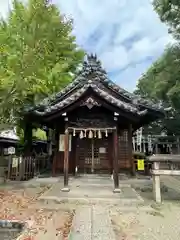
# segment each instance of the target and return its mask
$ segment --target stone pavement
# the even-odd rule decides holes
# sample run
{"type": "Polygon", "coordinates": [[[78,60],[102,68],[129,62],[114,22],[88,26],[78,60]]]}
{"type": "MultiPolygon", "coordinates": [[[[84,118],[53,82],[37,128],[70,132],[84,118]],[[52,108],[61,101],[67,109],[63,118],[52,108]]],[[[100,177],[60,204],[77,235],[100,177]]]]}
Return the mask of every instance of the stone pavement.
{"type": "MultiPolygon", "coordinates": [[[[180,204],[178,200],[178,194],[180,196],[180,180],[172,177],[162,177],[161,179],[162,185],[165,185],[169,190],[163,194],[166,198],[161,206],[154,204],[152,200],[153,195],[151,190],[152,186],[152,180],[142,180],[132,179],[121,181],[121,186],[122,192],[119,194],[112,194],[112,181],[109,179],[96,178],[96,179],[81,178],[70,181],[71,191],[68,193],[63,193],[60,191],[61,187],[61,182],[57,182],[51,190],[46,194],[45,198],[56,196],[56,199],[60,199],[60,201],[49,202],[49,204],[60,206],[61,200],[67,198],[68,200],[81,198],[88,199],[94,199],[95,202],[87,201],[83,204],[80,202],[75,204],[76,213],[73,220],[71,233],[68,239],[77,240],[109,240],[107,239],[116,240],[124,239],[129,240],[180,240],[180,230],[179,226],[180,214],[180,204]],[[140,203],[139,201],[138,195],[130,185],[139,186],[143,189],[149,187],[148,191],[139,192],[144,199],[146,201],[140,203]],[[123,197],[126,202],[128,199],[131,204],[136,199],[136,203],[126,206],[121,200],[123,197]],[[145,194],[149,198],[144,198],[145,194]]],[[[63,203],[68,206],[70,201],[68,201],[63,203]]],[[[54,239],[50,235],[49,238],[54,239]]]]}
{"type": "Polygon", "coordinates": [[[160,178],[162,183],[164,184],[169,188],[171,188],[178,192],[179,190],[180,192],[180,179],[178,175],[178,177],[166,176],[161,176],[160,178]]]}
{"type": "Polygon", "coordinates": [[[69,237],[69,239],[76,240],[111,240],[115,240],[115,235],[112,227],[111,220],[110,218],[108,209],[99,205],[93,205],[89,206],[81,206],[76,212],[75,218],[74,218],[72,227],[72,231],[69,237]]]}
{"type": "Polygon", "coordinates": [[[110,177],[104,177],[92,176],[88,177],[84,176],[86,177],[74,178],[70,179],[69,184],[70,192],[62,192],[61,190],[63,187],[63,180],[55,184],[50,191],[49,191],[40,198],[43,201],[48,201],[48,202],[52,201],[56,202],[67,201],[67,202],[76,201],[86,203],[93,203],[102,202],[118,204],[123,202],[127,204],[132,202],[139,203],[143,202],[143,200],[137,193],[129,184],[125,182],[120,185],[121,193],[113,193],[113,182],[110,177]]]}
{"type": "Polygon", "coordinates": [[[113,225],[116,233],[117,240],[123,239],[130,240],[180,240],[180,230],[179,226],[180,214],[180,206],[175,204],[165,203],[161,207],[153,206],[146,210],[142,208],[130,209],[123,210],[119,211],[118,207],[111,207],[111,213],[113,225]]]}
{"type": "Polygon", "coordinates": [[[65,204],[75,204],[76,213],[74,217],[72,225],[72,230],[69,239],[78,240],[110,240],[108,239],[115,240],[115,236],[114,231],[112,227],[111,220],[109,213],[110,206],[117,204],[121,204],[124,206],[125,203],[136,205],[138,203],[142,203],[143,201],[133,188],[127,183],[120,184],[121,192],[119,193],[113,193],[113,182],[109,176],[101,177],[103,176],[82,176],[82,177],[70,179],[69,184],[70,188],[70,192],[62,192],[61,190],[63,186],[63,181],[60,181],[54,184],[54,186],[45,194],[40,198],[43,204],[60,206],[62,202],[65,204]]]}

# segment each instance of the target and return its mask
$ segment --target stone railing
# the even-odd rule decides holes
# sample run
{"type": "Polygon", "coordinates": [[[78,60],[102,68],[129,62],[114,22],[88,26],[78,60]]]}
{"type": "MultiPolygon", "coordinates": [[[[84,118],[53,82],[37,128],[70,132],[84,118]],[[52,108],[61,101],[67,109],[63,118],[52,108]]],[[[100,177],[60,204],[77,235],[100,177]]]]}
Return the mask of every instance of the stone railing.
{"type": "Polygon", "coordinates": [[[156,155],[151,155],[153,156],[149,157],[149,161],[152,162],[152,168],[151,172],[153,179],[153,186],[154,198],[157,203],[161,203],[161,194],[160,181],[160,177],[161,175],[176,176],[180,176],[180,155],[164,154],[158,154],[156,155]]]}

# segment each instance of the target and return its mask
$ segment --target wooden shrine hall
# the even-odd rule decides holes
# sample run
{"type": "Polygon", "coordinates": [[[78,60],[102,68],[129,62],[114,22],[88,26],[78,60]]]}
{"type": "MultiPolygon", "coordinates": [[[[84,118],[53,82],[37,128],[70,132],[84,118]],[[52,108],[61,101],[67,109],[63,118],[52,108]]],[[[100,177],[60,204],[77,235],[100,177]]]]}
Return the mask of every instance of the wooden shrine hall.
{"type": "MultiPolygon", "coordinates": [[[[132,146],[132,132],[136,130],[140,127],[164,116],[164,110],[159,106],[128,92],[115,84],[109,79],[106,71],[102,68],[101,64],[94,55],[89,55],[83,63],[82,68],[74,79],[70,84],[57,94],[46,99],[36,106],[26,109],[24,117],[26,121],[26,129],[25,136],[28,136],[26,132],[29,132],[32,127],[32,123],[37,123],[55,131],[55,148],[53,153],[53,157],[52,170],[54,174],[57,172],[64,172],[64,190],[69,191],[68,182],[68,175],[74,173],[104,173],[113,174],[115,192],[119,192],[119,184],[118,173],[122,171],[131,172],[133,167],[132,146]]],[[[52,135],[49,139],[49,146],[53,138],[52,135]]]]}

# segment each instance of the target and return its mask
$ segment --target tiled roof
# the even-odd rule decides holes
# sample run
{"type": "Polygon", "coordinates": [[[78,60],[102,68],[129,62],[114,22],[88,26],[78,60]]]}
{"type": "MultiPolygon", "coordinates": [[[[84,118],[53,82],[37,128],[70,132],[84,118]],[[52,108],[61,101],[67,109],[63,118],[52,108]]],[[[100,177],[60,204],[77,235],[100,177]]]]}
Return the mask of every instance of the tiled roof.
{"type": "Polygon", "coordinates": [[[105,100],[111,104],[119,108],[129,112],[134,113],[141,115],[146,114],[147,110],[151,110],[159,112],[164,112],[161,106],[153,103],[148,100],[143,99],[136,95],[128,92],[117,85],[110,80],[109,80],[108,76],[106,72],[102,67],[100,61],[97,60],[96,56],[91,55],[87,57],[87,61],[84,61],[82,69],[79,72],[72,83],[71,83],[60,92],[43,100],[40,104],[35,107],[28,110],[28,112],[32,112],[38,115],[44,116],[63,109],[71,104],[78,99],[90,88],[98,95],[105,100]]]}

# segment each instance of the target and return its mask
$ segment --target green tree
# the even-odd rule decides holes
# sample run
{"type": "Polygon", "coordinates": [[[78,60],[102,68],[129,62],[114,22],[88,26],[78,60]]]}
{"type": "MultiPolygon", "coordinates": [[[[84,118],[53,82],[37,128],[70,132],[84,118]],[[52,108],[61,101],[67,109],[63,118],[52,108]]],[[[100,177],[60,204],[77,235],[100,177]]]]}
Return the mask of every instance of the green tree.
{"type": "Polygon", "coordinates": [[[166,105],[172,107],[172,111],[168,113],[166,119],[162,120],[158,126],[153,126],[153,129],[166,129],[169,134],[180,134],[180,44],[180,0],[154,0],[153,3],[154,8],[163,23],[164,22],[168,27],[170,32],[176,40],[175,44],[166,48],[163,54],[148,70],[142,77],[139,81],[137,86],[136,93],[149,98],[156,100],[161,100],[166,105]]]}
{"type": "Polygon", "coordinates": [[[162,22],[166,23],[167,24],[169,28],[169,32],[173,34],[173,35],[176,39],[180,40],[180,1],[178,0],[153,0],[153,3],[155,11],[157,12],[162,22]]]}
{"type": "Polygon", "coordinates": [[[137,86],[139,93],[144,96],[147,97],[157,100],[159,99],[166,103],[167,104],[180,111],[180,66],[179,62],[180,56],[180,50],[178,46],[174,45],[175,46],[168,47],[165,51],[163,55],[156,61],[140,79],[137,86]]]}
{"type": "Polygon", "coordinates": [[[22,109],[27,104],[34,104],[50,94],[57,92],[72,80],[72,74],[76,69],[77,65],[81,62],[84,56],[84,51],[80,50],[75,41],[75,37],[71,35],[72,27],[72,21],[65,19],[65,18],[54,4],[50,4],[48,0],[29,0],[27,4],[24,6],[20,0],[14,0],[13,5],[13,9],[10,11],[7,19],[1,19],[0,24],[0,82],[0,107],[1,123],[11,123],[16,122],[19,120],[22,109]]]}
{"type": "Polygon", "coordinates": [[[165,119],[160,122],[157,127],[153,126],[152,130],[159,131],[166,129],[169,134],[180,134],[180,66],[179,62],[180,58],[180,50],[178,45],[173,45],[175,46],[168,47],[165,51],[163,55],[156,61],[140,79],[137,85],[136,93],[144,97],[150,98],[155,101],[162,101],[166,107],[170,107],[173,109],[167,115],[165,119]]]}
{"type": "Polygon", "coordinates": [[[38,129],[33,131],[33,136],[36,141],[36,139],[39,140],[45,140],[43,141],[47,140],[46,134],[45,131],[41,130],[42,129],[38,129]]]}

